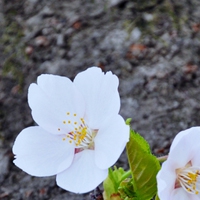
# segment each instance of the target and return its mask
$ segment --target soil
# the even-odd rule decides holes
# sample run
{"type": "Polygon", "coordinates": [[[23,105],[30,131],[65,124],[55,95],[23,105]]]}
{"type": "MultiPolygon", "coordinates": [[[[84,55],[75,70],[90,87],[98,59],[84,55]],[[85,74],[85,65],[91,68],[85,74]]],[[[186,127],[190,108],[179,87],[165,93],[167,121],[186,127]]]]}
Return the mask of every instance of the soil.
{"type": "MultiPolygon", "coordinates": [[[[200,1],[196,0],[154,0],[150,1],[146,0],[139,1],[133,0],[72,0],[65,1],[59,0],[0,0],[0,141],[0,199],[11,200],[19,200],[23,199],[38,200],[42,199],[55,200],[65,199],[76,200],[96,199],[87,194],[83,195],[73,194],[63,190],[56,185],[54,177],[39,178],[30,176],[22,171],[13,164],[12,146],[16,137],[22,129],[35,124],[31,116],[30,109],[27,102],[27,90],[31,82],[36,82],[37,76],[44,73],[62,75],[73,79],[76,74],[92,66],[98,66],[104,71],[111,71],[119,77],[120,81],[119,91],[121,98],[121,107],[120,114],[125,118],[132,118],[132,128],[144,136],[150,144],[153,153],[158,156],[167,154],[171,143],[175,135],[180,131],[190,127],[200,125],[200,22],[200,1]]],[[[128,163],[124,152],[116,166],[128,169],[128,163]]]]}

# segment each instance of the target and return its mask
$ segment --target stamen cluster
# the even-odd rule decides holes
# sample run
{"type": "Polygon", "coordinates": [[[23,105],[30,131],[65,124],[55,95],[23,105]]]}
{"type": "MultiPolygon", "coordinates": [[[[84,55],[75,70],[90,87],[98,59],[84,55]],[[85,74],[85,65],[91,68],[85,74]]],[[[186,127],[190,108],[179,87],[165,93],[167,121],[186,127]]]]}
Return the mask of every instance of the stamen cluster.
{"type": "MultiPolygon", "coordinates": [[[[67,137],[69,142],[70,143],[74,142],[75,146],[78,148],[86,148],[91,147],[91,145],[95,136],[97,131],[92,131],[85,122],[86,121],[82,118],[78,118],[76,112],[71,118],[70,116],[70,112],[67,112],[68,120],[63,120],[63,124],[67,124],[71,126],[72,127],[72,131],[71,131],[64,136],[66,137],[63,137],[63,141],[66,141],[67,137]]],[[[60,128],[58,128],[58,131],[60,131],[60,128]]]]}
{"type": "Polygon", "coordinates": [[[199,194],[200,188],[200,177],[199,179],[200,173],[199,168],[195,167],[187,167],[180,170],[178,170],[177,179],[184,190],[192,194],[199,194]]]}

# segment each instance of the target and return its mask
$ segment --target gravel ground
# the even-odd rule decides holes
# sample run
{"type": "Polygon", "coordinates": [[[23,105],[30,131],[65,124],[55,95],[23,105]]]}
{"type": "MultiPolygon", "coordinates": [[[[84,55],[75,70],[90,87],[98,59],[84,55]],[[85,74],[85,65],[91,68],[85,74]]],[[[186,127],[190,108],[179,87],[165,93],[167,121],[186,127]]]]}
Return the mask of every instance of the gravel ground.
{"type": "MultiPolygon", "coordinates": [[[[27,90],[30,83],[35,82],[38,75],[45,73],[63,75],[73,79],[77,73],[91,66],[96,65],[104,71],[111,71],[119,77],[120,81],[119,91],[121,96],[121,115],[125,118],[132,117],[132,128],[140,133],[148,140],[155,155],[167,154],[171,143],[174,137],[179,131],[192,126],[200,126],[200,66],[200,2],[196,0],[154,0],[150,1],[144,0],[140,1],[128,0],[75,0],[71,1],[51,0],[0,0],[0,109],[0,199],[11,200],[19,200],[23,199],[38,200],[42,199],[55,200],[65,199],[74,200],[91,199],[88,194],[84,195],[71,194],[57,187],[55,183],[55,177],[41,178],[29,176],[13,165],[12,145],[17,135],[23,128],[34,125],[27,102],[27,90]]],[[[123,153],[117,165],[127,169],[127,159],[123,153]]]]}

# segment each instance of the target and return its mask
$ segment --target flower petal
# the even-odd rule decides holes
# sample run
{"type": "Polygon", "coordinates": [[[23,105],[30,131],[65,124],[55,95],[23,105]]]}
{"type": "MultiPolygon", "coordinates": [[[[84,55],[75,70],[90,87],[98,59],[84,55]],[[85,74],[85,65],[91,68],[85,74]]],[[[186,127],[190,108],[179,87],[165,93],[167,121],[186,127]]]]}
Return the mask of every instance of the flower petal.
{"type": "MultiPolygon", "coordinates": [[[[200,134],[200,127],[192,127],[194,128],[187,129],[183,131],[180,132],[175,138],[170,149],[169,155],[168,158],[172,159],[177,168],[179,168],[183,167],[190,161],[194,158],[195,160],[195,154],[199,148],[200,134]]],[[[196,159],[200,160],[198,155],[196,158],[196,159]]]]}
{"type": "Polygon", "coordinates": [[[168,200],[171,198],[169,198],[173,191],[175,187],[176,175],[174,167],[172,163],[169,160],[164,162],[161,169],[158,173],[156,178],[157,178],[158,195],[161,200],[168,200]]]}
{"type": "MultiPolygon", "coordinates": [[[[190,160],[191,158],[192,165],[200,167],[200,160],[199,156],[200,148],[199,142],[200,144],[200,127],[193,127],[184,131],[188,134],[183,138],[187,141],[187,144],[188,148],[191,152],[191,155],[192,153],[190,160]]],[[[185,152],[185,148],[184,146],[184,150],[185,152]]]]}
{"type": "Polygon", "coordinates": [[[30,127],[23,130],[17,137],[13,147],[13,153],[15,154],[15,158],[14,163],[20,168],[24,171],[31,175],[38,176],[47,176],[54,175],[66,169],[71,165],[74,155],[74,146],[70,144],[66,141],[63,141],[61,136],[54,135],[47,132],[41,128],[37,126],[38,127],[30,127]]]}
{"type": "Polygon", "coordinates": [[[92,150],[85,150],[76,154],[75,155],[74,160],[72,164],[68,169],[57,175],[56,179],[58,186],[59,186],[64,189],[75,193],[85,193],[90,191],[94,189],[107,177],[108,172],[107,168],[106,170],[102,170],[97,167],[94,162],[94,151],[92,150]]]}
{"type": "Polygon", "coordinates": [[[199,200],[199,197],[196,195],[190,194],[186,192],[185,192],[183,188],[179,188],[174,190],[173,191],[169,199],[172,200],[199,200]]]}
{"type": "MultiPolygon", "coordinates": [[[[193,127],[182,131],[178,133],[173,141],[172,146],[171,144],[170,150],[173,150],[174,147],[177,146],[177,145],[180,141],[182,138],[191,137],[196,138],[196,137],[200,138],[200,127],[193,127]]],[[[190,139],[188,142],[190,141],[193,142],[197,141],[199,144],[199,139],[197,140],[190,139]]]]}
{"type": "Polygon", "coordinates": [[[128,142],[129,138],[129,126],[125,124],[124,120],[123,119],[120,115],[116,115],[111,118],[103,123],[98,132],[95,138],[95,162],[98,167],[102,169],[104,169],[108,168],[115,163],[123,151],[127,142],[128,142]]]}
{"type": "Polygon", "coordinates": [[[75,84],[83,94],[86,104],[86,108],[87,112],[85,118],[87,122],[89,127],[95,129],[99,129],[100,124],[103,120],[107,120],[111,115],[118,114],[120,106],[120,102],[118,90],[118,86],[119,82],[117,77],[110,72],[107,72],[105,75],[100,69],[96,67],[92,67],[81,73],[80,73],[75,77],[74,82],[75,84]]]}
{"type": "Polygon", "coordinates": [[[66,122],[73,117],[73,114],[77,114],[80,118],[84,116],[85,110],[85,105],[84,100],[80,92],[76,88],[72,82],[67,78],[59,76],[51,75],[42,75],[38,77],[38,84],[31,84],[29,88],[28,99],[29,104],[32,110],[32,114],[33,118],[37,123],[40,126],[49,132],[55,134],[63,134],[72,131],[74,127],[66,122]],[[70,115],[66,115],[69,111],[70,115]]]}

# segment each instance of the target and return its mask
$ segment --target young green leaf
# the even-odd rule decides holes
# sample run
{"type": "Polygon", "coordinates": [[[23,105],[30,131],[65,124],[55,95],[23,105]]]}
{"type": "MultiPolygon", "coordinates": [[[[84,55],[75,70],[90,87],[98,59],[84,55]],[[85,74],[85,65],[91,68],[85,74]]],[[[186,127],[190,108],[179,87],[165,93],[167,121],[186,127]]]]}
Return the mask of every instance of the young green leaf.
{"type": "Polygon", "coordinates": [[[104,195],[106,200],[112,200],[117,198],[117,197],[119,198],[120,196],[118,192],[118,188],[123,178],[123,174],[124,176],[126,173],[123,168],[118,168],[118,170],[116,166],[114,166],[114,170],[113,171],[110,167],[109,170],[108,177],[106,179],[103,183],[104,191],[104,195]]]}
{"type": "Polygon", "coordinates": [[[128,178],[124,180],[120,183],[119,189],[118,187],[119,194],[120,192],[121,199],[126,200],[124,199],[129,200],[137,200],[137,198],[136,194],[134,190],[133,183],[132,184],[133,180],[132,178],[128,178]]]}
{"type": "Polygon", "coordinates": [[[160,200],[158,196],[158,193],[155,198],[155,200],[160,200]]]}
{"type": "Polygon", "coordinates": [[[160,168],[160,164],[155,156],[151,154],[149,145],[142,136],[132,130],[131,129],[130,135],[130,139],[126,146],[129,163],[132,174],[133,180],[133,186],[137,195],[138,199],[142,200],[146,200],[150,199],[155,195],[157,190],[156,175],[160,168]]]}

